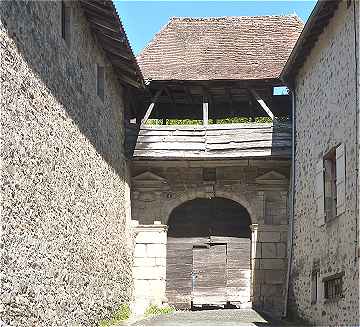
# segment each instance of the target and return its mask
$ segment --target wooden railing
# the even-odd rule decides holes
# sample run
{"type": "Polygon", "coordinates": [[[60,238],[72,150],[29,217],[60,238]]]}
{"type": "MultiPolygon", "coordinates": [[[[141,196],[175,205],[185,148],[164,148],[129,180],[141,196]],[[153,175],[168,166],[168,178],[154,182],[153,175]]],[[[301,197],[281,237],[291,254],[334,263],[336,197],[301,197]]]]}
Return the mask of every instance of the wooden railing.
{"type": "Polygon", "coordinates": [[[127,128],[127,139],[126,143],[129,155],[135,160],[148,159],[157,159],[161,160],[176,159],[216,159],[254,157],[267,157],[290,158],[291,154],[291,127],[290,123],[283,123],[275,122],[273,123],[249,123],[245,124],[199,125],[148,125],[142,126],[140,130],[134,126],[127,128]]]}

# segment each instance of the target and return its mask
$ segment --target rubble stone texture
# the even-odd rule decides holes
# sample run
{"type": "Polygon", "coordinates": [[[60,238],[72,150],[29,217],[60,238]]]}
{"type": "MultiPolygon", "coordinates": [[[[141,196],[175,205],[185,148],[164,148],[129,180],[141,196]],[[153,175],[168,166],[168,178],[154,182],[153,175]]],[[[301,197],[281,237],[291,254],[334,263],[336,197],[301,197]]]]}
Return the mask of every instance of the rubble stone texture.
{"type": "MultiPolygon", "coordinates": [[[[327,325],[359,325],[359,265],[357,257],[357,236],[356,195],[356,127],[355,123],[356,103],[355,56],[354,12],[353,1],[348,9],[346,1],[342,1],[329,24],[324,30],[298,76],[296,82],[296,117],[297,123],[295,169],[295,206],[293,255],[290,296],[291,302],[289,309],[306,319],[316,324],[327,325]],[[329,149],[344,142],[346,151],[346,208],[344,213],[321,227],[317,227],[316,216],[315,183],[316,163],[329,149]],[[311,305],[311,278],[312,268],[316,260],[320,260],[320,283],[324,277],[343,271],[343,298],[327,303],[320,299],[319,303],[311,305]]],[[[357,22],[360,20],[357,11],[357,22]]]]}
{"type": "Polygon", "coordinates": [[[122,90],[111,67],[91,32],[78,2],[68,2],[72,9],[71,47],[67,46],[61,35],[61,2],[24,1],[4,1],[0,7],[1,21],[0,29],[1,51],[1,145],[2,175],[0,180],[1,194],[1,250],[0,317],[3,322],[12,326],[54,326],[91,325],[108,315],[122,303],[131,301],[132,291],[132,241],[130,223],[130,197],[128,169],[123,152],[123,108],[122,90]],[[96,63],[104,65],[106,71],[104,103],[96,95],[95,69],[96,63]]]}

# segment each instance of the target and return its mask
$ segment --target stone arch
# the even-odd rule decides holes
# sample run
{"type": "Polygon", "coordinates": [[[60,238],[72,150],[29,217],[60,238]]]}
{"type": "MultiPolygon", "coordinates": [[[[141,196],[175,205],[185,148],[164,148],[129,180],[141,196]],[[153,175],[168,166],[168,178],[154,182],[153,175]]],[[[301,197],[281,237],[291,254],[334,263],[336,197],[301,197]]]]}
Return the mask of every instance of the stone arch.
{"type": "MultiPolygon", "coordinates": [[[[206,192],[199,190],[195,190],[193,191],[189,191],[185,193],[178,195],[173,199],[171,199],[164,205],[163,210],[163,218],[162,223],[167,224],[172,211],[179,206],[185,202],[193,200],[197,198],[207,198],[210,196],[206,192]]],[[[245,208],[249,213],[252,224],[258,223],[258,218],[256,212],[253,207],[251,203],[244,195],[235,193],[234,192],[220,191],[217,190],[215,196],[216,197],[220,197],[231,200],[237,203],[245,208]]]]}
{"type": "Polygon", "coordinates": [[[246,207],[235,200],[219,196],[219,193],[211,199],[199,191],[192,194],[186,194],[182,199],[191,198],[183,202],[178,198],[176,202],[181,202],[170,212],[167,223],[168,227],[167,238],[166,296],[170,304],[178,308],[188,309],[195,306],[231,303],[236,306],[249,305],[251,298],[251,246],[252,234],[251,227],[252,223],[250,214],[246,207]]]}

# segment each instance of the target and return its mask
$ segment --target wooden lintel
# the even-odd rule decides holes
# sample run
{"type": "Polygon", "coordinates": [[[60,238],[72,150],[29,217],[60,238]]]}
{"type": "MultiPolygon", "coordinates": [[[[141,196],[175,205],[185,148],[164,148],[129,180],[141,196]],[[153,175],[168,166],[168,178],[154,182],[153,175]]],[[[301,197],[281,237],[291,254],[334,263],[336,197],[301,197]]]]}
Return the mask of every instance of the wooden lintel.
{"type": "Polygon", "coordinates": [[[144,117],[141,121],[141,126],[144,125],[149,118],[156,103],[159,97],[162,93],[164,89],[165,88],[162,88],[158,90],[152,100],[152,101],[149,106],[146,112],[144,117]]]}
{"type": "Polygon", "coordinates": [[[264,101],[257,93],[254,89],[250,89],[251,94],[253,95],[255,99],[272,120],[274,120],[274,115],[270,109],[266,104],[264,101]]]}

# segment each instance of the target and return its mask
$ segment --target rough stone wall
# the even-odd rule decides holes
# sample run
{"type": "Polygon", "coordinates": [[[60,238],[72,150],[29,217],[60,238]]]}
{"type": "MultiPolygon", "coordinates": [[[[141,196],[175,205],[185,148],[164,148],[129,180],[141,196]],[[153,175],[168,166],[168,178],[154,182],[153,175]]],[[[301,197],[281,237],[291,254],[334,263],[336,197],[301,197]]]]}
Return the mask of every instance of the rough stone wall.
{"type": "Polygon", "coordinates": [[[70,49],[61,37],[61,1],[3,1],[0,6],[1,74],[1,158],[2,164],[0,184],[1,192],[1,249],[0,320],[12,326],[53,326],[92,325],[118,307],[121,302],[131,300],[132,284],[132,243],[130,223],[130,203],[129,174],[123,151],[123,108],[122,90],[111,67],[90,31],[88,23],[77,1],[69,1],[72,11],[72,45],[70,49]],[[106,72],[104,103],[96,96],[95,73],[95,63],[104,64],[106,72]]]}
{"type": "Polygon", "coordinates": [[[289,161],[238,160],[240,161],[216,162],[180,162],[132,161],[132,219],[138,220],[140,224],[151,226],[154,221],[160,221],[165,225],[173,209],[187,201],[197,198],[220,197],[226,198],[236,201],[246,208],[250,215],[252,224],[257,224],[257,243],[255,247],[256,251],[253,255],[253,305],[257,308],[277,316],[282,315],[285,298],[285,291],[284,284],[287,268],[287,241],[288,237],[287,204],[289,161]],[[216,168],[216,183],[203,181],[203,168],[216,168]],[[272,221],[276,224],[265,224],[265,221],[272,221]],[[265,216],[270,214],[271,218],[265,216]]]}
{"type": "Polygon", "coordinates": [[[296,80],[296,123],[295,188],[295,205],[293,258],[291,275],[290,304],[289,309],[304,318],[316,324],[335,325],[359,325],[359,265],[357,257],[357,244],[356,187],[356,126],[355,122],[356,108],[355,88],[354,19],[353,3],[347,9],[347,1],[343,1],[320,37],[296,80]],[[316,163],[326,152],[340,143],[344,143],[346,150],[346,209],[344,213],[321,227],[317,227],[316,218],[315,184],[316,163]],[[345,272],[343,279],[343,298],[333,302],[326,302],[322,299],[316,304],[311,305],[311,271],[315,260],[320,260],[320,283],[322,278],[341,271],[345,272]]]}

